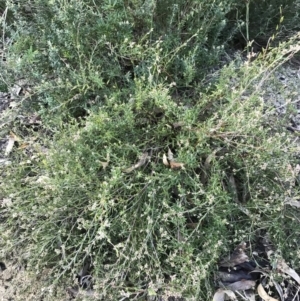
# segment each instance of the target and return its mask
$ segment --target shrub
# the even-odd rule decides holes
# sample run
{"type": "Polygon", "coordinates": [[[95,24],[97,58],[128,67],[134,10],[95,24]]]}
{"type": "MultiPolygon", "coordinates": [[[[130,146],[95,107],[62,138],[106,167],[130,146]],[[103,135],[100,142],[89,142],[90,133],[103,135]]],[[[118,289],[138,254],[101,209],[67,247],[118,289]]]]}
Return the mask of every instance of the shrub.
{"type": "MultiPolygon", "coordinates": [[[[17,245],[23,248],[22,255],[32,269],[41,270],[46,267],[51,267],[55,279],[77,272],[85,261],[91,261],[95,286],[101,297],[112,301],[123,297],[133,298],[151,292],[160,295],[181,294],[189,300],[210,298],[213,291],[212,273],[221,255],[229,252],[232,246],[243,240],[254,242],[262,230],[267,232],[287,258],[293,257],[292,249],[297,249],[299,226],[291,219],[283,201],[295,187],[293,172],[295,147],[285,132],[267,117],[259,83],[267,83],[266,68],[271,72],[282,62],[284,53],[290,53],[281,46],[281,51],[273,51],[263,60],[258,60],[252,65],[232,63],[223,69],[219,80],[212,92],[203,93],[196,99],[191,99],[195,104],[191,107],[186,106],[187,101],[176,101],[172,95],[172,87],[167,83],[154,84],[149,78],[135,80],[134,92],[126,102],[122,98],[122,94],[117,91],[104,99],[98,109],[91,111],[84,123],[65,124],[48,144],[47,154],[36,152],[30,159],[19,152],[20,158],[5,169],[6,181],[1,187],[12,200],[12,204],[5,212],[4,236],[13,249],[17,245]],[[170,149],[179,168],[171,168],[163,163],[163,155],[171,156],[170,149]],[[285,243],[289,232],[289,244],[285,243]]],[[[293,261],[298,265],[298,257],[293,261]]]]}
{"type": "Polygon", "coordinates": [[[125,99],[132,92],[133,78],[152,77],[155,82],[167,78],[169,83],[176,82],[177,87],[189,87],[193,81],[201,79],[210,67],[218,62],[218,56],[222,51],[222,43],[217,43],[219,35],[226,23],[225,15],[230,9],[230,2],[202,1],[166,1],[162,2],[124,1],[105,1],[97,6],[94,1],[54,1],[36,0],[22,2],[8,1],[8,6],[15,16],[15,22],[8,31],[11,37],[10,54],[6,65],[10,74],[12,73],[14,78],[26,75],[27,80],[33,86],[32,104],[37,103],[43,110],[62,113],[64,109],[76,116],[83,115],[82,110],[94,104],[99,106],[99,101],[117,89],[122,91],[125,99]]]}
{"type": "MultiPolygon", "coordinates": [[[[245,24],[245,3],[226,1],[185,1],[181,0],[157,2],[129,1],[120,0],[112,2],[107,0],[98,5],[93,1],[50,1],[40,0],[19,2],[11,0],[7,2],[8,14],[14,14],[14,24],[11,20],[5,28],[5,34],[9,35],[7,61],[1,68],[8,70],[4,78],[10,82],[25,75],[29,84],[33,87],[31,102],[49,117],[49,113],[71,115],[76,117],[85,115],[88,108],[94,105],[98,106],[100,101],[116,89],[121,90],[126,99],[132,91],[133,78],[150,77],[156,82],[166,78],[169,83],[176,82],[179,93],[188,89],[193,91],[194,83],[200,82],[210,69],[219,64],[219,59],[230,39],[239,30],[245,34],[245,29],[240,23],[245,24]]],[[[275,0],[270,4],[265,1],[258,3],[250,0],[250,40],[259,35],[268,39],[274,32],[280,18],[279,13],[280,4],[275,0]]],[[[296,29],[297,11],[290,2],[282,8],[282,13],[285,18],[283,25],[289,30],[296,29]]]]}
{"type": "Polygon", "coordinates": [[[3,243],[2,256],[13,250],[32,270],[39,271],[49,267],[56,281],[77,273],[85,262],[91,262],[94,285],[102,298],[113,300],[123,297],[132,298],[153,293],[158,295],[181,294],[189,300],[210,298],[214,289],[212,275],[219,258],[242,240],[253,242],[263,232],[267,232],[287,258],[299,264],[296,252],[298,245],[299,226],[284,203],[285,198],[297,193],[295,159],[298,149],[277,122],[270,119],[263,98],[263,85],[268,83],[268,77],[291,53],[299,50],[299,36],[294,38],[258,58],[252,65],[240,58],[223,68],[215,80],[203,81],[208,69],[217,63],[222,47],[237,27],[225,28],[230,10],[240,7],[230,1],[166,1],[162,2],[124,1],[103,1],[97,6],[94,1],[36,1],[26,1],[27,7],[15,1],[6,2],[16,18],[9,31],[10,37],[3,76],[6,85],[26,76],[31,95],[27,97],[27,104],[42,115],[43,129],[38,133],[19,128],[20,136],[31,136],[31,140],[12,152],[12,163],[4,166],[0,186],[7,205],[3,205],[1,229],[3,243]],[[291,240],[286,243],[287,234],[291,240]]]}

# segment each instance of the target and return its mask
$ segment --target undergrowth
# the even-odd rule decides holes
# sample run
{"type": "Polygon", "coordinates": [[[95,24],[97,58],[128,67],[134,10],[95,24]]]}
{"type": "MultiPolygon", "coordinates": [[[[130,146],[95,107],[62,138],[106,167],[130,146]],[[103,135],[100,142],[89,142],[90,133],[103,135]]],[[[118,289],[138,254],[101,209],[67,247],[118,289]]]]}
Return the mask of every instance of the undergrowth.
{"type": "MultiPolygon", "coordinates": [[[[298,246],[299,227],[287,213],[284,202],[293,184],[292,144],[285,131],[274,128],[274,124],[265,125],[268,120],[265,116],[264,104],[256,85],[265,75],[264,71],[269,65],[268,60],[258,61],[254,64],[238,67],[233,63],[224,69],[214,92],[200,95],[192,108],[176,103],[167,84],[153,85],[147,80],[135,80],[135,92],[127,102],[122,101],[118,93],[107,98],[98,109],[91,111],[83,123],[65,124],[48,144],[46,154],[38,153],[30,159],[18,152],[14,161],[5,171],[6,180],[2,187],[13,202],[7,210],[4,236],[11,249],[17,245],[26,249],[26,260],[31,268],[39,270],[51,266],[55,279],[77,272],[86,260],[92,263],[95,285],[103,297],[113,300],[126,296],[131,299],[146,294],[150,287],[159,295],[180,293],[187,298],[207,299],[212,293],[211,274],[222,254],[228,253],[231,247],[241,241],[252,241],[263,231],[267,231],[288,258],[298,246]],[[164,165],[162,158],[171,149],[177,163],[182,163],[177,170],[164,165]],[[128,169],[138,163],[142,154],[146,158],[139,167],[128,169]],[[289,232],[289,244],[285,241],[289,232]]],[[[299,259],[294,258],[296,266],[299,259]]]]}
{"type": "Polygon", "coordinates": [[[218,57],[222,43],[216,47],[229,8],[213,1],[180,1],[176,4],[132,1],[125,6],[123,1],[104,1],[101,9],[92,1],[47,1],[35,1],[30,13],[18,10],[20,6],[11,6],[21,14],[10,32],[14,41],[7,52],[6,79],[28,75],[29,94],[23,102],[42,115],[43,130],[33,131],[18,126],[13,129],[24,141],[10,153],[11,163],[3,166],[0,185],[5,205],[1,209],[2,257],[14,254],[26,263],[27,267],[37,272],[49,269],[56,284],[76,274],[86,262],[90,263],[94,287],[100,300],[141,300],[150,294],[164,297],[180,295],[189,300],[209,300],[215,290],[213,273],[220,258],[243,240],[254,244],[259,236],[268,233],[285,259],[298,268],[299,222],[283,201],[297,193],[296,168],[298,149],[285,129],[268,117],[262,86],[267,84],[269,75],[300,48],[298,36],[261,55],[252,63],[240,57],[222,68],[214,82],[204,86],[204,72],[199,66],[203,63],[208,70],[218,57]]]}

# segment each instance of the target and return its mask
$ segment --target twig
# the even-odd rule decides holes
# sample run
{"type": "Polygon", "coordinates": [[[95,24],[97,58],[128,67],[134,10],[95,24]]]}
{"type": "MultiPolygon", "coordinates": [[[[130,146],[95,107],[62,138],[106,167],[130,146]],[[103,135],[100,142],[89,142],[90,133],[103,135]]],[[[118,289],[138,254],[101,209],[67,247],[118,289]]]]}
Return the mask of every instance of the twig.
{"type": "Polygon", "coordinates": [[[295,299],[298,295],[300,288],[300,286],[299,286],[297,291],[292,301],[295,301],[295,299]]]}

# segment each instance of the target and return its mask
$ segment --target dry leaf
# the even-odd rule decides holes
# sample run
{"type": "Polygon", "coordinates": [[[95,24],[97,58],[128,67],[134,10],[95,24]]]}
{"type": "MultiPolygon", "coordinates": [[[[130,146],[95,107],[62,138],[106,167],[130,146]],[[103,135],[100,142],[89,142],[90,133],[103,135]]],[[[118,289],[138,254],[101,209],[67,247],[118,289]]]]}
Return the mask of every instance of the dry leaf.
{"type": "Polygon", "coordinates": [[[170,161],[174,161],[173,153],[172,152],[169,147],[168,152],[168,160],[170,161]]]}
{"type": "Polygon", "coordinates": [[[17,136],[17,135],[12,132],[10,132],[10,137],[14,138],[16,142],[17,141],[21,141],[21,138],[17,136]]]}
{"type": "Polygon", "coordinates": [[[251,288],[255,286],[255,281],[251,280],[240,280],[242,281],[238,281],[228,285],[227,284],[227,288],[231,289],[232,291],[245,290],[251,289],[251,288]]]}
{"type": "Polygon", "coordinates": [[[285,259],[279,259],[277,263],[277,269],[293,278],[293,279],[297,281],[298,284],[300,284],[300,278],[298,274],[297,274],[295,270],[289,267],[284,260],[285,259]]]}
{"type": "Polygon", "coordinates": [[[230,255],[228,259],[224,259],[219,265],[219,266],[224,267],[234,267],[234,266],[242,263],[249,260],[248,256],[246,255],[244,251],[246,247],[246,243],[244,242],[242,242],[242,243],[238,245],[231,255],[230,255]]]}
{"type": "Polygon", "coordinates": [[[9,154],[12,150],[15,142],[14,138],[10,137],[7,144],[5,151],[5,156],[8,156],[9,154]]]}
{"type": "Polygon", "coordinates": [[[137,163],[129,168],[128,168],[124,170],[123,171],[127,173],[129,173],[138,168],[144,165],[147,161],[149,157],[147,152],[146,152],[142,154],[139,159],[140,159],[137,163]]]}
{"type": "Polygon", "coordinates": [[[262,284],[259,284],[257,288],[258,295],[265,301],[279,301],[279,300],[272,297],[268,295],[264,288],[263,288],[262,284]]]}
{"type": "Polygon", "coordinates": [[[232,300],[237,300],[236,296],[235,296],[234,292],[230,291],[231,290],[218,289],[216,293],[214,294],[213,301],[224,301],[225,299],[225,294],[232,300]]]}
{"type": "Polygon", "coordinates": [[[164,153],[163,156],[163,164],[167,166],[170,166],[172,170],[173,169],[176,169],[180,168],[184,169],[184,163],[175,162],[172,151],[171,151],[169,147],[168,151],[168,155],[167,157],[164,153]]]}
{"type": "Polygon", "coordinates": [[[183,163],[173,162],[175,161],[170,161],[170,167],[173,169],[181,168],[184,169],[184,164],[183,163]]]}
{"type": "Polygon", "coordinates": [[[269,273],[268,273],[265,271],[257,268],[255,269],[254,269],[250,272],[255,273],[261,273],[263,275],[267,277],[270,277],[269,273]]]}
{"type": "Polygon", "coordinates": [[[8,143],[5,150],[5,156],[8,156],[11,151],[12,151],[15,141],[20,141],[21,139],[12,132],[10,134],[9,140],[8,138],[8,143]]]}
{"type": "Polygon", "coordinates": [[[219,289],[214,295],[213,297],[213,301],[224,301],[225,299],[225,294],[223,289],[219,289]]]}
{"type": "Polygon", "coordinates": [[[24,149],[28,147],[30,145],[28,143],[24,143],[17,148],[19,149],[24,149]]]}
{"type": "Polygon", "coordinates": [[[243,280],[251,280],[253,279],[250,273],[248,272],[247,272],[242,269],[237,270],[231,269],[229,270],[228,268],[228,271],[219,271],[218,274],[219,277],[222,282],[227,282],[231,283],[236,282],[243,280]]]}
{"type": "Polygon", "coordinates": [[[272,282],[273,282],[276,289],[282,301],[284,301],[285,298],[284,297],[282,288],[276,281],[272,280],[272,282]]]}
{"type": "Polygon", "coordinates": [[[169,163],[166,155],[164,153],[163,156],[163,164],[167,166],[169,166],[169,163]]]}

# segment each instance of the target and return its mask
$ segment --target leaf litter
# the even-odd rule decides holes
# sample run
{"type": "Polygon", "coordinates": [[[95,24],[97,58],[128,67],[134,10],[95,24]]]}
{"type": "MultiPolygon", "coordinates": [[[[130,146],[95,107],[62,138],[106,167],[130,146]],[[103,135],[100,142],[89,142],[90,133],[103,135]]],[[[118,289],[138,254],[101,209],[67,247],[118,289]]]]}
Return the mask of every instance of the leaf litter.
{"type": "Polygon", "coordinates": [[[172,169],[180,169],[178,168],[184,169],[184,163],[180,163],[175,161],[174,156],[169,147],[168,149],[168,155],[164,154],[163,155],[163,163],[165,166],[169,166],[172,169]]]}
{"type": "Polygon", "coordinates": [[[149,159],[149,155],[148,152],[144,152],[139,158],[139,161],[137,163],[130,167],[124,170],[123,171],[123,172],[128,173],[129,173],[142,166],[146,164],[146,163],[149,159]]]}
{"type": "Polygon", "coordinates": [[[257,288],[258,295],[265,301],[279,301],[279,300],[272,297],[266,292],[262,285],[263,284],[259,284],[257,288]]]}
{"type": "Polygon", "coordinates": [[[246,280],[242,279],[242,280],[232,283],[227,286],[226,287],[233,291],[246,290],[250,289],[255,286],[255,281],[251,280],[246,280]]]}
{"type": "Polygon", "coordinates": [[[292,278],[300,285],[300,278],[296,271],[288,266],[284,259],[283,258],[279,258],[277,264],[277,269],[282,272],[288,275],[292,278]]]}
{"type": "Polygon", "coordinates": [[[239,264],[249,260],[249,258],[246,254],[245,251],[246,247],[246,243],[244,241],[237,246],[231,255],[227,258],[221,261],[219,265],[221,267],[233,267],[239,264]]]}
{"type": "Polygon", "coordinates": [[[8,142],[6,146],[5,152],[5,156],[8,156],[11,152],[13,148],[16,141],[20,141],[21,139],[16,135],[12,132],[11,131],[9,138],[8,137],[8,142]]]}
{"type": "MultiPolygon", "coordinates": [[[[257,285],[257,293],[263,301],[282,301],[287,300],[284,294],[285,288],[283,290],[282,285],[272,279],[270,272],[271,264],[269,261],[266,267],[257,266],[257,262],[252,261],[245,252],[247,243],[243,242],[237,246],[229,257],[222,260],[219,264],[219,269],[218,276],[220,289],[219,287],[214,296],[213,301],[224,301],[228,297],[232,300],[238,300],[226,295],[225,291],[232,291],[241,296],[240,290],[244,292],[243,300],[255,300],[255,296],[251,289],[257,285]],[[276,290],[280,299],[275,298],[269,295],[264,288],[264,285],[267,278],[271,279],[273,284],[274,290],[276,290]]],[[[282,257],[276,258],[276,260],[274,265],[279,273],[288,275],[300,285],[300,278],[297,272],[288,265],[282,257]]],[[[264,253],[270,260],[275,251],[276,251],[274,246],[269,238],[268,234],[266,234],[261,241],[264,249],[264,253]]],[[[298,290],[296,294],[298,296],[298,290]]]]}
{"type": "Polygon", "coordinates": [[[214,294],[213,301],[224,301],[226,296],[224,295],[227,295],[230,299],[231,300],[237,300],[236,296],[233,291],[222,289],[218,289],[216,293],[214,294]]]}

